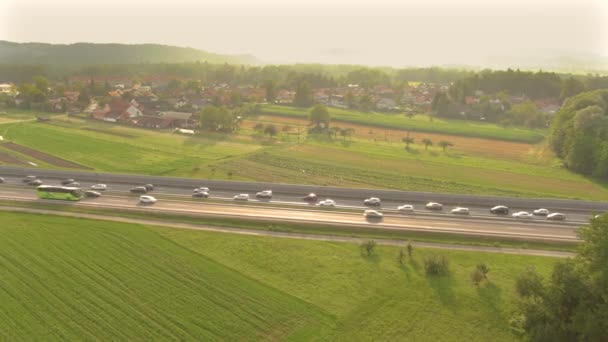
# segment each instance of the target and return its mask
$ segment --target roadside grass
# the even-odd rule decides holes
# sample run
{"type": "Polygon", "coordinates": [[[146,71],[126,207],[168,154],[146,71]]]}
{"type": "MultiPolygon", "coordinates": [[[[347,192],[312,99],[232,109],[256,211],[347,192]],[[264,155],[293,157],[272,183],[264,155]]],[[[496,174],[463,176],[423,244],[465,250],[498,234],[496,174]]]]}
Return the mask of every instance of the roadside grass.
{"type": "Polygon", "coordinates": [[[0,293],[0,337],[7,340],[66,339],[131,339],[242,340],[332,340],[513,341],[519,338],[509,325],[514,306],[514,283],[516,275],[531,265],[546,277],[556,260],[552,258],[414,248],[413,258],[400,265],[397,260],[398,247],[378,246],[372,256],[363,255],[356,244],[244,236],[60,217],[0,212],[1,225],[0,258],[3,289],[0,293]],[[423,258],[433,254],[445,255],[450,261],[450,274],[440,277],[426,277],[423,267],[423,258]],[[480,261],[490,266],[489,280],[478,287],[471,284],[469,274],[480,261]]]}
{"type": "MultiPolygon", "coordinates": [[[[505,128],[494,124],[459,120],[450,120],[434,118],[432,122],[426,117],[420,115],[410,119],[401,114],[391,114],[372,112],[368,113],[329,107],[329,111],[333,121],[351,123],[383,128],[393,128],[423,132],[463,136],[528,143],[537,143],[544,139],[546,131],[520,128],[505,128]]],[[[266,114],[290,117],[307,118],[309,113],[309,109],[275,105],[264,105],[261,109],[261,114],[266,114]]]]}
{"type": "Polygon", "coordinates": [[[172,222],[205,225],[216,227],[259,230],[275,232],[363,238],[400,240],[405,241],[409,240],[423,242],[430,242],[469,246],[505,247],[514,248],[548,250],[572,252],[576,250],[576,244],[566,242],[562,243],[551,241],[529,241],[488,236],[479,236],[448,233],[399,230],[380,230],[372,228],[356,227],[345,225],[325,225],[310,223],[279,222],[268,220],[251,220],[227,217],[208,217],[194,214],[182,213],[178,214],[163,212],[141,212],[130,210],[96,208],[75,206],[70,203],[64,203],[5,201],[0,199],[0,206],[17,207],[24,208],[50,210],[57,210],[76,213],[107,215],[127,218],[144,219],[153,219],[162,222],[172,222]]]}
{"type": "Polygon", "coordinates": [[[27,120],[36,120],[37,116],[45,117],[49,117],[54,116],[63,115],[63,113],[52,113],[36,111],[11,108],[0,108],[0,124],[8,122],[11,122],[27,120]]]}

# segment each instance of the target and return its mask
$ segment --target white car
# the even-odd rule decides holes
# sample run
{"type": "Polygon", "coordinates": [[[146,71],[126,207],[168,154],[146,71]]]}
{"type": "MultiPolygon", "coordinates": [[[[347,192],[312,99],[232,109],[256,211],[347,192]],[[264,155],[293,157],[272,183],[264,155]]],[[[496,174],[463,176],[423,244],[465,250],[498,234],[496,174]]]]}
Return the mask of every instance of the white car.
{"type": "Polygon", "coordinates": [[[435,210],[442,210],[443,207],[442,204],[435,202],[428,202],[425,207],[426,209],[435,210]]]}
{"type": "Polygon", "coordinates": [[[336,206],[336,202],[334,200],[330,199],[326,199],[319,202],[318,203],[319,206],[324,207],[334,207],[336,206]]]}
{"type": "Polygon", "coordinates": [[[412,205],[406,204],[397,207],[398,211],[403,212],[413,212],[414,210],[414,206],[412,205]]]}
{"type": "Polygon", "coordinates": [[[525,211],[521,211],[512,214],[512,217],[520,219],[529,219],[533,218],[533,215],[525,211]]]}
{"type": "Polygon", "coordinates": [[[193,191],[194,193],[199,192],[204,192],[209,193],[209,191],[210,191],[208,187],[198,187],[200,188],[195,188],[193,191]]]}
{"type": "Polygon", "coordinates": [[[234,200],[244,201],[248,201],[249,199],[249,194],[238,194],[233,197],[234,200]]]}
{"type": "Polygon", "coordinates": [[[90,187],[92,190],[101,191],[107,190],[107,185],[105,184],[95,184],[90,187]]]}
{"type": "Polygon", "coordinates": [[[535,215],[542,216],[547,216],[549,214],[549,210],[544,208],[540,208],[533,211],[534,216],[535,215]]]}
{"type": "Polygon", "coordinates": [[[256,194],[257,199],[258,198],[272,198],[273,192],[272,194],[272,190],[266,190],[258,192],[256,194]]]}
{"type": "Polygon", "coordinates": [[[145,204],[152,204],[157,202],[157,200],[155,197],[147,195],[143,195],[139,197],[139,199],[140,203],[145,204]]]}
{"type": "Polygon", "coordinates": [[[560,213],[552,213],[546,216],[548,220],[553,220],[562,221],[566,219],[566,217],[564,214],[560,213]]]}
{"type": "Polygon", "coordinates": [[[383,214],[381,212],[374,210],[365,210],[363,214],[365,218],[376,218],[380,219],[383,218],[383,214]]]}
{"type": "Polygon", "coordinates": [[[378,206],[381,204],[381,200],[379,198],[375,197],[371,197],[366,199],[365,198],[364,203],[365,205],[378,206]]]}
{"type": "Polygon", "coordinates": [[[455,214],[468,215],[470,213],[468,208],[460,207],[458,207],[451,210],[452,215],[453,214],[455,214]]]}

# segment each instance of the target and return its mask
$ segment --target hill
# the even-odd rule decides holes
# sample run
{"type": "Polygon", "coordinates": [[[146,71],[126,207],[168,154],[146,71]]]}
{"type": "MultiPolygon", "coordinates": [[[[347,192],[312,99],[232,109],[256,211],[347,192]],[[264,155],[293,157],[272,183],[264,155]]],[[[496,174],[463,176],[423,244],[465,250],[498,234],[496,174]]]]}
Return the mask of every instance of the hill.
{"type": "Polygon", "coordinates": [[[303,340],[351,341],[355,340],[478,341],[510,341],[518,339],[509,326],[514,298],[514,275],[533,264],[541,274],[547,274],[555,259],[538,257],[415,249],[413,257],[399,266],[396,247],[380,246],[372,257],[363,256],[355,244],[336,243],[234,235],[60,217],[0,212],[3,224],[0,228],[0,274],[2,281],[0,316],[0,340],[269,340],[303,340]],[[423,257],[440,252],[450,259],[450,275],[429,278],[424,274],[423,257]],[[469,276],[471,269],[481,260],[491,268],[488,282],[478,287],[472,286],[469,276]]]}
{"type": "Polygon", "coordinates": [[[190,48],[153,44],[100,44],[92,43],[58,44],[36,43],[18,43],[6,41],[0,41],[0,63],[11,64],[35,64],[68,65],[113,64],[163,63],[176,63],[200,61],[206,61],[212,63],[256,64],[257,60],[251,55],[223,55],[190,48]]]}

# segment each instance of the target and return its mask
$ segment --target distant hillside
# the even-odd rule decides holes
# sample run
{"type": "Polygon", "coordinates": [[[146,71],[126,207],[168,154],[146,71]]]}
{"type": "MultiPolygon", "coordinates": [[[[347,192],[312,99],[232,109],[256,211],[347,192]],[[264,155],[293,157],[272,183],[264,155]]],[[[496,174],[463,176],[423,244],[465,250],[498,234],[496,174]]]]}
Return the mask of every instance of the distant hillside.
{"type": "Polygon", "coordinates": [[[110,44],[78,43],[66,45],[60,44],[32,43],[17,43],[0,40],[0,63],[13,64],[35,64],[68,65],[113,64],[160,63],[160,62],[175,63],[199,61],[213,63],[256,64],[257,60],[251,55],[221,55],[191,48],[187,48],[155,44],[110,44]]]}

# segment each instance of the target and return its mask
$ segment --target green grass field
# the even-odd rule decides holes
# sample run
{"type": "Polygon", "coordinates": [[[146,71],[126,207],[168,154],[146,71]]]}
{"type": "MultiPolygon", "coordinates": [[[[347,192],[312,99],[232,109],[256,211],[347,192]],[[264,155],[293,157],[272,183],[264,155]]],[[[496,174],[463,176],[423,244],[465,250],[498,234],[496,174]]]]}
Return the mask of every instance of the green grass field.
{"type": "Polygon", "coordinates": [[[320,340],[512,341],[518,339],[508,325],[514,308],[514,277],[530,264],[546,275],[556,260],[548,258],[480,253],[415,249],[414,258],[401,265],[396,261],[398,248],[380,246],[372,257],[363,256],[356,245],[350,244],[232,235],[78,219],[0,212],[0,243],[0,340],[73,340],[77,339],[128,340],[180,339],[185,340],[320,340]],[[450,260],[450,274],[442,277],[426,277],[423,270],[424,255],[445,254],[450,260]],[[491,269],[488,282],[477,288],[468,280],[470,271],[478,262],[485,262],[491,269]]]}
{"type": "MultiPolygon", "coordinates": [[[[419,144],[424,135],[416,136],[416,143],[406,152],[401,142],[372,140],[361,137],[335,139],[304,137],[298,143],[295,137],[281,136],[275,139],[260,136],[246,127],[239,134],[227,135],[205,133],[192,137],[163,132],[125,127],[87,120],[68,118],[57,118],[48,123],[24,122],[0,124],[0,133],[6,141],[12,141],[100,171],[205,178],[377,188],[530,197],[554,197],[604,200],[608,195],[606,184],[570,172],[541,144],[537,145],[458,137],[454,137],[455,146],[445,151],[433,145],[427,150],[419,144]]],[[[0,144],[0,151],[26,161],[35,161],[41,168],[52,166],[4,148],[0,144]]],[[[446,135],[439,135],[434,139],[450,138],[446,135]]],[[[391,132],[395,140],[398,136],[398,132],[391,132]]]]}
{"type": "MultiPolygon", "coordinates": [[[[431,122],[427,116],[418,115],[410,119],[401,114],[389,114],[373,112],[367,113],[335,108],[328,108],[333,120],[376,127],[401,129],[422,132],[437,133],[490,139],[531,143],[537,143],[544,139],[545,132],[541,130],[535,130],[519,128],[505,128],[494,124],[457,120],[435,119],[431,122]]],[[[266,105],[261,108],[261,113],[289,117],[308,118],[310,109],[273,105],[266,105]]]]}

